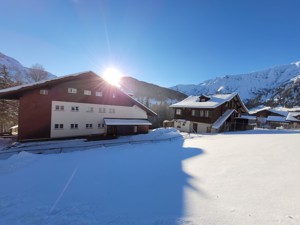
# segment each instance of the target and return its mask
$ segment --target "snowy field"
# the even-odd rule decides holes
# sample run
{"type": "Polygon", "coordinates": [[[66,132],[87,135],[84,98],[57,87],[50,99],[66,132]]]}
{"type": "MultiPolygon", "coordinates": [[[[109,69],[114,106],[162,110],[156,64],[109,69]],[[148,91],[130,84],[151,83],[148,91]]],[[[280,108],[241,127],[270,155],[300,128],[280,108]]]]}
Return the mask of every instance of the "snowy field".
{"type": "MultiPolygon", "coordinates": [[[[253,225],[300,224],[300,132],[259,130],[255,131],[214,135],[193,136],[187,139],[177,138],[170,141],[152,142],[105,147],[59,154],[40,155],[23,152],[0,162],[0,225],[38,225],[42,224],[61,225],[68,224],[148,225],[253,225]]],[[[161,138],[166,131],[167,136],[174,137],[181,135],[174,131],[159,129],[161,138]]],[[[133,138],[140,139],[141,135],[133,138]]]]}

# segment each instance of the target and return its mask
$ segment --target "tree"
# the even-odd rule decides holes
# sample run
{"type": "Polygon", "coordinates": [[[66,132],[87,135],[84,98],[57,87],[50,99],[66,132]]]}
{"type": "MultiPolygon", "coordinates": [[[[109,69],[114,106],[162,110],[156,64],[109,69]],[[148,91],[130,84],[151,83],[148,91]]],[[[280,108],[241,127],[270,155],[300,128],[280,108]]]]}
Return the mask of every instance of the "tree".
{"type": "MultiPolygon", "coordinates": [[[[3,132],[8,131],[8,128],[12,126],[17,124],[18,119],[18,102],[13,100],[10,100],[0,99],[0,133],[3,132]]],[[[10,78],[9,73],[6,66],[4,64],[0,69],[0,89],[8,88],[17,85],[16,82],[12,81],[10,78]]]]}
{"type": "Polygon", "coordinates": [[[48,72],[45,71],[44,67],[40,64],[34,64],[30,69],[30,71],[27,78],[28,78],[28,79],[31,83],[32,81],[36,82],[47,79],[48,77],[48,72]]]}

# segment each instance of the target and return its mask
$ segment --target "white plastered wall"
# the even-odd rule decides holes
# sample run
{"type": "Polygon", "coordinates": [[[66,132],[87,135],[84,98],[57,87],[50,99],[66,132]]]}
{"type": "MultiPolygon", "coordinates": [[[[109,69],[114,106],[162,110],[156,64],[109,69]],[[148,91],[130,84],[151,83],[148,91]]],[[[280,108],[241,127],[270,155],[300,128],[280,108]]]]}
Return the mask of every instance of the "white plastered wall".
{"type": "Polygon", "coordinates": [[[147,119],[147,113],[143,110],[136,106],[130,107],[124,106],[106,105],[79,103],[72,102],[52,101],[51,126],[51,138],[68,137],[77,136],[81,136],[93,134],[101,134],[105,133],[105,127],[98,128],[98,124],[104,124],[103,118],[116,118],[139,119],[147,119]],[[56,129],[54,124],[63,124],[63,129],[56,129]],[[64,111],[56,110],[56,105],[64,107],[64,111]],[[71,124],[78,124],[78,129],[71,129],[71,124]],[[79,111],[71,111],[72,107],[77,107],[78,105],[79,111]],[[86,128],[86,124],[92,124],[92,128],[86,128]],[[105,109],[105,112],[99,112],[99,108],[105,109]],[[94,109],[91,113],[89,110],[91,107],[94,109]],[[111,111],[113,108],[114,112],[111,111]]]}
{"type": "Polygon", "coordinates": [[[174,123],[174,127],[178,129],[179,131],[184,132],[193,132],[193,124],[197,124],[197,131],[194,132],[199,133],[207,133],[211,126],[210,124],[195,122],[191,121],[175,120],[174,123]]]}

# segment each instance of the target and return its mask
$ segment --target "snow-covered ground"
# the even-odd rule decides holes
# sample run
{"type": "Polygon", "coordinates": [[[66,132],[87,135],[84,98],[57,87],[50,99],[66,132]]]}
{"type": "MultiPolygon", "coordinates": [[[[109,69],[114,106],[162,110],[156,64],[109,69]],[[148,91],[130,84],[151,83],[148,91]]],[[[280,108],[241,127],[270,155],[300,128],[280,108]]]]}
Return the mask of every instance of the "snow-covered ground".
{"type": "MultiPolygon", "coordinates": [[[[251,225],[300,224],[300,133],[282,130],[276,131],[257,130],[248,132],[230,133],[215,135],[192,136],[186,139],[178,138],[168,141],[121,145],[68,153],[44,155],[32,154],[24,152],[4,160],[0,160],[0,224],[31,224],[69,224],[152,225],[171,225],[175,224],[186,225],[251,225]]],[[[164,129],[159,129],[160,136],[164,136],[164,129]]],[[[166,129],[172,136],[177,133],[166,129]]]]}

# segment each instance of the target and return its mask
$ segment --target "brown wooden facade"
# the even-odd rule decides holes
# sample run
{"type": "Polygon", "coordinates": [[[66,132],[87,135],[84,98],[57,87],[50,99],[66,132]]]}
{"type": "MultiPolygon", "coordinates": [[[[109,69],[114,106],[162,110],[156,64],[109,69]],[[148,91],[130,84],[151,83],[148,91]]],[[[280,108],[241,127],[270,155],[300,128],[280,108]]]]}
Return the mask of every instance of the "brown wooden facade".
{"type": "Polygon", "coordinates": [[[175,108],[174,112],[175,112],[174,118],[177,119],[183,119],[188,121],[192,121],[202,123],[213,124],[219,118],[229,109],[234,109],[240,114],[246,113],[247,111],[238,96],[233,97],[229,102],[225,102],[217,107],[215,108],[175,108]],[[181,114],[178,113],[178,110],[181,110],[181,114]],[[193,116],[193,112],[194,110],[194,114],[193,116]]]}

